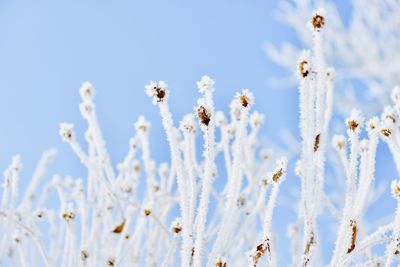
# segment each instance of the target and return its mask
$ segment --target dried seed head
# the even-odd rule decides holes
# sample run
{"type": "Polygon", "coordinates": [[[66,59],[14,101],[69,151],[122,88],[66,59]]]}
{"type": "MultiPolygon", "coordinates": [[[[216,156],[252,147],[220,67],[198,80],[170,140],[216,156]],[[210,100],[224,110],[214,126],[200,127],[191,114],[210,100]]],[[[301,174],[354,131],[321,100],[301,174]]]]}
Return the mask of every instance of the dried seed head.
{"type": "Polygon", "coordinates": [[[42,209],[37,209],[35,212],[35,216],[39,219],[40,219],[44,218],[46,214],[46,210],[42,209]]]}
{"type": "Polygon", "coordinates": [[[320,134],[318,134],[315,136],[314,147],[314,152],[316,152],[318,150],[320,141],[320,134]]]}
{"type": "Polygon", "coordinates": [[[82,99],[85,101],[89,100],[89,101],[93,99],[95,94],[95,92],[94,88],[90,82],[84,82],[81,86],[79,91],[82,99]]]}
{"type": "Polygon", "coordinates": [[[109,257],[106,262],[107,266],[113,267],[114,265],[115,267],[115,259],[113,257],[109,257]]]}
{"type": "Polygon", "coordinates": [[[168,92],[167,88],[168,88],[167,84],[163,81],[159,81],[158,83],[151,80],[149,84],[145,86],[146,90],[146,94],[151,97],[153,97],[153,104],[155,104],[166,101],[168,97],[168,92]]]}
{"type": "Polygon", "coordinates": [[[75,217],[75,213],[72,211],[63,211],[61,215],[64,220],[68,222],[69,221],[73,220],[75,217]]]}
{"type": "Polygon", "coordinates": [[[378,133],[379,125],[380,125],[378,117],[374,116],[367,122],[367,126],[366,127],[369,135],[372,135],[378,133]]]}
{"type": "Polygon", "coordinates": [[[122,232],[124,229],[126,221],[127,220],[123,219],[122,223],[115,227],[112,232],[118,234],[122,233],[122,232]]]}
{"type": "Polygon", "coordinates": [[[83,249],[84,250],[81,250],[80,256],[81,254],[81,259],[82,261],[86,261],[89,256],[89,254],[87,250],[83,249]]]}
{"type": "Polygon", "coordinates": [[[238,196],[237,203],[237,207],[239,208],[243,208],[245,206],[246,202],[246,198],[242,196],[240,196],[239,198],[238,196]]]}
{"type": "Polygon", "coordinates": [[[220,258],[222,257],[218,258],[217,258],[215,263],[215,267],[227,267],[227,262],[225,258],[220,258]]]}
{"type": "Polygon", "coordinates": [[[355,248],[356,244],[357,234],[357,224],[355,220],[350,220],[350,225],[349,225],[351,229],[352,234],[351,238],[351,242],[350,246],[347,251],[347,254],[351,253],[355,248]]]}
{"type": "Polygon", "coordinates": [[[172,232],[177,234],[181,232],[182,230],[182,225],[181,218],[177,218],[172,222],[171,226],[171,230],[172,232]]]}
{"type": "Polygon", "coordinates": [[[338,151],[346,148],[347,143],[346,140],[345,136],[341,135],[334,135],[332,139],[332,146],[338,151]]]}
{"type": "Polygon", "coordinates": [[[361,127],[360,126],[362,125],[363,119],[361,116],[360,111],[356,109],[353,109],[349,118],[346,119],[346,123],[349,129],[350,133],[357,133],[357,134],[361,131],[361,127]]]}
{"type": "Polygon", "coordinates": [[[391,135],[391,130],[386,128],[382,128],[381,130],[381,134],[385,137],[387,138],[388,137],[391,135]]]}
{"type": "Polygon", "coordinates": [[[285,171],[287,164],[287,159],[283,157],[276,161],[276,164],[277,166],[275,170],[272,174],[272,180],[274,183],[278,183],[282,182],[285,176],[285,171]]]}
{"type": "Polygon", "coordinates": [[[298,69],[299,67],[299,72],[301,76],[302,77],[304,78],[308,76],[309,72],[309,65],[308,61],[304,60],[302,60],[299,62],[298,69]]]}
{"type": "Polygon", "coordinates": [[[325,23],[325,18],[324,16],[319,13],[321,12],[315,12],[312,18],[312,25],[315,30],[319,31],[324,27],[325,23]]]}
{"type": "Polygon", "coordinates": [[[143,211],[145,216],[147,216],[151,215],[151,210],[149,209],[144,209],[143,211]]]}
{"type": "Polygon", "coordinates": [[[349,120],[348,122],[348,126],[350,129],[351,130],[354,132],[357,128],[359,125],[358,121],[354,120],[349,120]]]}
{"type": "Polygon", "coordinates": [[[200,81],[197,82],[197,85],[199,92],[204,93],[207,91],[213,91],[214,89],[214,87],[215,81],[210,78],[210,77],[206,75],[202,77],[200,81]]]}
{"type": "Polygon", "coordinates": [[[18,230],[14,231],[14,232],[12,236],[12,238],[15,243],[16,244],[20,244],[22,240],[22,236],[20,232],[18,230]]]}
{"type": "Polygon", "coordinates": [[[247,89],[243,89],[241,93],[237,93],[236,95],[236,99],[238,99],[238,101],[243,108],[247,108],[251,106],[254,102],[254,97],[252,93],[247,89]]]}
{"type": "Polygon", "coordinates": [[[399,200],[400,200],[400,180],[394,180],[396,181],[392,181],[391,186],[392,193],[393,197],[394,197],[399,200]]]}
{"type": "Polygon", "coordinates": [[[200,121],[203,125],[208,126],[211,120],[211,113],[202,105],[198,107],[197,112],[198,117],[200,121]]]}
{"type": "Polygon", "coordinates": [[[84,118],[89,118],[93,111],[95,107],[93,103],[94,102],[89,101],[85,100],[87,101],[82,102],[79,106],[81,113],[84,118]]]}
{"type": "Polygon", "coordinates": [[[260,261],[261,257],[267,253],[270,253],[270,249],[269,238],[266,238],[262,243],[258,244],[254,250],[250,252],[251,261],[253,265],[253,266],[257,266],[259,261],[260,261]]]}
{"type": "Polygon", "coordinates": [[[261,125],[264,121],[264,115],[256,111],[252,113],[250,117],[250,126],[253,128],[257,128],[261,126],[261,125]]]}
{"type": "Polygon", "coordinates": [[[69,142],[75,139],[74,126],[73,124],[65,123],[61,123],[59,127],[59,133],[63,141],[69,142]]]}
{"type": "Polygon", "coordinates": [[[195,133],[196,131],[196,124],[194,118],[194,117],[192,114],[188,114],[184,116],[180,123],[180,130],[187,133],[195,133]]]}
{"type": "Polygon", "coordinates": [[[400,86],[395,86],[392,90],[391,97],[392,101],[396,104],[400,104],[400,86]]]}
{"type": "Polygon", "coordinates": [[[139,116],[139,117],[136,123],[135,124],[135,128],[137,132],[144,133],[148,132],[148,129],[149,131],[151,125],[150,122],[146,121],[147,120],[143,117],[145,116],[139,116]]]}

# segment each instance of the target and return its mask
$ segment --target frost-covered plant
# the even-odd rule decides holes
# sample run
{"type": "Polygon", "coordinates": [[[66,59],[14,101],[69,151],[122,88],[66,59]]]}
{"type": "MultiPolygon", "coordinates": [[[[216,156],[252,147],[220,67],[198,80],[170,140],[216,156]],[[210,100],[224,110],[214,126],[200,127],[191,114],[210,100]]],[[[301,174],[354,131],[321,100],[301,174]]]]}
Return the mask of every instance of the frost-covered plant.
{"type": "MultiPolygon", "coordinates": [[[[343,1],[321,0],[303,0],[299,1],[288,0],[279,2],[279,10],[276,15],[277,19],[295,30],[300,45],[287,42],[276,44],[267,43],[264,48],[268,56],[273,62],[291,71],[296,67],[293,63],[301,52],[302,48],[312,45],[312,35],[308,29],[304,27],[304,23],[312,12],[322,5],[329,14],[329,27],[327,27],[323,48],[327,59],[335,68],[340,86],[336,90],[341,99],[345,97],[346,101],[336,101],[337,112],[344,114],[355,106],[361,107],[370,113],[378,112],[377,108],[381,108],[382,103],[387,103],[389,89],[400,83],[398,72],[400,59],[399,45],[400,41],[398,37],[400,33],[399,23],[400,19],[397,15],[400,10],[399,0],[373,0],[369,1],[359,0],[343,1]],[[361,83],[363,94],[357,93],[356,87],[360,87],[361,83]],[[381,102],[377,106],[370,103],[374,103],[381,102]],[[353,86],[355,81],[358,86],[353,86]]],[[[286,78],[284,84],[288,84],[286,78]]]]}
{"type": "MultiPolygon", "coordinates": [[[[22,168],[20,156],[14,156],[4,176],[0,215],[0,261],[8,260],[13,266],[174,266],[190,267],[213,266],[219,267],[236,266],[278,266],[277,236],[273,229],[272,220],[280,187],[287,175],[288,159],[283,157],[272,158],[269,150],[260,150],[257,135],[265,116],[252,110],[255,100],[253,95],[247,88],[236,94],[231,103],[229,119],[220,111],[215,110],[213,98],[214,80],[204,75],[197,84],[201,96],[192,112],[184,116],[178,125],[173,119],[168,101],[171,94],[165,81],[151,82],[146,86],[146,93],[159,110],[169,145],[170,162],[157,164],[152,158],[149,143],[150,123],[141,115],[135,124],[135,133],[129,143],[129,149],[123,161],[113,168],[97,119],[94,101],[95,91],[91,83],[84,83],[80,89],[81,100],[80,109],[83,117],[87,122],[87,150],[83,149],[76,136],[73,123],[60,123],[59,135],[70,146],[87,170],[87,175],[83,180],[55,175],[41,187],[47,166],[55,155],[53,149],[44,153],[25,193],[20,198],[18,190],[19,174],[22,168]],[[199,126],[203,135],[201,160],[196,137],[199,126]],[[52,203],[51,191],[58,195],[58,203],[52,203]],[[226,182],[219,189],[214,183],[217,179],[226,182]],[[216,163],[219,156],[224,161],[222,166],[216,163]],[[175,206],[179,206],[179,216],[174,211],[175,206]],[[226,179],[218,174],[226,171],[226,179]]],[[[332,68],[327,68],[322,49],[324,32],[327,25],[325,13],[317,10],[312,16],[309,27],[313,35],[313,48],[303,53],[298,63],[300,110],[301,153],[295,171],[302,181],[297,220],[289,228],[288,234],[292,242],[292,266],[322,266],[317,254],[324,249],[317,221],[323,207],[327,206],[339,223],[334,249],[331,253],[330,266],[390,266],[399,261],[400,247],[400,180],[392,181],[391,191],[398,204],[394,220],[367,235],[359,229],[365,229],[364,214],[374,187],[376,149],[380,138],[389,145],[400,175],[400,87],[395,87],[392,94],[394,104],[385,108],[380,119],[375,116],[365,123],[360,111],[355,109],[345,121],[348,136],[336,135],[332,137],[332,144],[337,153],[346,177],[346,191],[344,195],[344,208],[340,211],[324,191],[329,135],[329,124],[332,112],[334,74],[332,68]],[[387,247],[382,256],[372,249],[380,243],[387,247]],[[367,133],[367,138],[360,140],[363,128],[367,133]]]]}

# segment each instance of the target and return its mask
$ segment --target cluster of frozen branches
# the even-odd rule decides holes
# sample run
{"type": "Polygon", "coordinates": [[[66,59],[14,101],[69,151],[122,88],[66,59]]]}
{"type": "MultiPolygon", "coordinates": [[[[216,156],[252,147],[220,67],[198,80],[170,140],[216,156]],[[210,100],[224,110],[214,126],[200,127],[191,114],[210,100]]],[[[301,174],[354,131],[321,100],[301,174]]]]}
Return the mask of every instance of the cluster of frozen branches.
{"type": "MultiPolygon", "coordinates": [[[[60,123],[60,136],[70,146],[87,170],[85,179],[75,179],[56,175],[49,181],[43,182],[47,166],[55,155],[53,150],[44,154],[24,194],[19,196],[18,182],[22,164],[19,156],[14,157],[4,176],[0,215],[0,260],[9,262],[14,266],[175,266],[189,267],[214,266],[218,267],[237,266],[278,266],[277,235],[273,230],[272,217],[280,187],[287,173],[287,161],[285,157],[273,160],[270,151],[258,148],[257,134],[263,121],[263,115],[251,109],[255,101],[252,93],[246,89],[238,93],[231,102],[229,116],[215,109],[213,99],[214,81],[205,75],[197,84],[201,96],[193,111],[182,118],[179,125],[174,122],[168,103],[170,92],[165,81],[151,82],[146,87],[146,92],[159,109],[170,150],[170,162],[157,164],[151,155],[149,135],[150,123],[140,116],[135,125],[136,132],[130,141],[127,156],[114,168],[109,157],[96,115],[94,100],[95,91],[90,83],[84,83],[80,89],[82,101],[80,108],[83,117],[87,122],[86,140],[88,145],[85,151],[79,143],[72,124],[60,123]],[[199,131],[203,136],[201,161],[196,136],[199,131]],[[213,183],[218,179],[224,181],[224,186],[219,190],[213,183]],[[58,197],[57,205],[49,196],[54,190],[58,197]],[[225,163],[221,167],[215,163],[218,157],[225,163]],[[179,214],[175,219],[174,209],[179,206],[179,214]],[[226,172],[226,178],[218,174],[226,172]]],[[[296,173],[302,180],[297,220],[288,228],[293,247],[293,266],[322,266],[315,255],[323,248],[316,221],[325,204],[338,221],[339,225],[330,266],[390,266],[400,258],[400,181],[392,181],[392,195],[397,201],[395,220],[367,235],[362,230],[364,226],[363,217],[374,183],[376,147],[380,138],[387,143],[400,171],[400,87],[395,88],[392,95],[393,105],[384,109],[381,118],[373,117],[365,125],[359,110],[353,110],[346,122],[347,136],[335,135],[332,139],[346,176],[346,189],[342,211],[334,205],[324,191],[326,154],[329,141],[329,123],[332,111],[334,72],[326,66],[322,49],[326,20],[323,12],[315,12],[309,24],[313,37],[313,48],[303,53],[299,62],[298,74],[300,82],[300,126],[302,141],[302,151],[296,166],[296,173]],[[386,247],[384,255],[379,255],[372,248],[383,243],[386,247]],[[367,133],[367,138],[359,140],[363,127],[367,133]]]]}
{"type": "MultiPolygon", "coordinates": [[[[266,44],[265,50],[269,58],[277,64],[291,71],[296,67],[293,63],[300,53],[303,46],[307,47],[312,44],[312,36],[309,30],[304,26],[304,22],[314,10],[322,5],[329,14],[329,25],[323,47],[327,60],[335,67],[337,80],[341,86],[336,89],[337,93],[346,98],[346,101],[336,102],[336,111],[342,114],[346,113],[354,106],[362,107],[364,111],[372,114],[388,101],[388,96],[391,88],[400,82],[398,73],[400,58],[399,48],[400,43],[399,39],[400,31],[399,25],[400,21],[398,14],[400,10],[400,2],[396,0],[373,0],[369,1],[359,0],[344,1],[318,0],[302,0],[298,1],[289,0],[281,2],[277,18],[295,30],[301,46],[286,41],[278,45],[266,44]],[[354,83],[363,85],[363,94],[357,93],[354,83]],[[368,105],[364,104],[369,101],[368,105]]],[[[289,84],[286,79],[278,84],[289,84]]]]}

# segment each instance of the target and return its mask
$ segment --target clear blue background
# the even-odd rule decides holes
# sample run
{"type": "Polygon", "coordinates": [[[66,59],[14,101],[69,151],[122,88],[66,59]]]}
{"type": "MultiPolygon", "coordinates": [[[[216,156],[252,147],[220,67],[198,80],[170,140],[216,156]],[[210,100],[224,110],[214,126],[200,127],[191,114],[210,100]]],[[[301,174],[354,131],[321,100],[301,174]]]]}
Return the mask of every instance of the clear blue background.
{"type": "MultiPolygon", "coordinates": [[[[298,44],[294,31],[273,19],[279,1],[149,1],[50,1],[33,1],[0,1],[0,169],[5,169],[12,155],[19,153],[22,157],[24,166],[21,183],[26,184],[43,150],[53,146],[60,152],[50,170],[50,174],[56,173],[83,176],[85,172],[78,160],[67,145],[61,142],[58,133],[58,124],[65,121],[74,123],[82,144],[86,122],[81,118],[78,106],[80,99],[78,92],[81,83],[88,80],[93,83],[97,91],[96,100],[98,115],[113,163],[121,161],[127,151],[128,141],[134,132],[133,124],[139,115],[143,114],[152,122],[151,145],[153,155],[158,163],[168,159],[168,149],[158,112],[144,92],[144,85],[151,80],[165,80],[169,85],[171,92],[171,106],[176,122],[186,113],[191,112],[199,95],[195,83],[205,73],[216,80],[215,100],[217,108],[227,111],[230,100],[236,91],[246,87],[252,90],[256,98],[256,109],[266,114],[266,124],[263,128],[262,136],[280,144],[279,134],[282,129],[289,129],[298,139],[298,90],[270,88],[267,84],[268,77],[284,77],[288,72],[271,63],[263,52],[262,46],[266,41],[277,44],[285,40],[298,44]]],[[[277,210],[274,222],[278,234],[282,266],[287,266],[289,259],[288,240],[285,236],[287,222],[295,220],[295,216],[291,208],[283,207],[277,210]]],[[[394,202],[387,197],[372,209],[371,218],[377,219],[393,210],[394,202]]],[[[378,179],[392,179],[394,174],[393,163],[385,157],[379,162],[378,179]]],[[[298,177],[290,176],[281,194],[289,194],[290,186],[298,186],[298,177]]],[[[345,19],[350,13],[350,7],[346,1],[340,1],[339,8],[345,19]]],[[[386,147],[380,147],[380,153],[387,153],[386,147]]]]}

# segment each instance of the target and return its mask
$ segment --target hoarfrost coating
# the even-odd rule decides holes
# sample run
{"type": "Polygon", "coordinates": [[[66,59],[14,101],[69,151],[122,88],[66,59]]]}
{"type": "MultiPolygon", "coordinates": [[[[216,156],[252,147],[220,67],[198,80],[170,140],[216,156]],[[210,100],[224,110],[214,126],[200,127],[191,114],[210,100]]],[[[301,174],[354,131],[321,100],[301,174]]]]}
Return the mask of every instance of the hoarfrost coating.
{"type": "MultiPolygon", "coordinates": [[[[3,177],[0,217],[0,261],[6,260],[15,266],[180,266],[184,267],[217,266],[279,266],[279,250],[277,245],[281,237],[276,235],[273,218],[281,188],[290,170],[290,160],[286,157],[273,157],[272,149],[260,147],[257,135],[264,120],[264,115],[252,110],[255,105],[255,97],[247,88],[233,96],[229,117],[214,107],[215,81],[204,75],[196,84],[201,95],[197,104],[178,124],[171,113],[168,100],[173,94],[164,81],[152,82],[145,86],[145,91],[159,110],[169,146],[170,162],[158,163],[152,158],[149,135],[151,123],[141,115],[135,124],[135,134],[128,143],[126,156],[114,169],[96,115],[94,87],[86,81],[80,89],[82,117],[87,121],[86,145],[82,146],[76,137],[73,123],[60,123],[59,135],[71,148],[87,170],[85,180],[55,175],[51,179],[45,180],[47,166],[55,156],[55,150],[45,151],[24,193],[20,196],[19,177],[22,170],[21,156],[14,156],[3,177]],[[54,191],[60,201],[58,207],[51,203],[50,195],[54,191]],[[196,135],[201,132],[203,149],[199,152],[196,135]],[[179,216],[170,219],[175,207],[179,207],[179,216]],[[225,183],[221,190],[215,186],[216,179],[225,183]],[[218,157],[223,158],[223,164],[217,164],[218,157]],[[226,179],[218,174],[226,171],[226,179]]],[[[297,210],[297,217],[287,228],[292,247],[292,266],[391,266],[400,261],[400,183],[398,179],[392,182],[391,193],[397,205],[392,221],[367,233],[365,229],[368,223],[364,215],[374,193],[376,151],[380,139],[387,144],[400,173],[400,106],[399,87],[394,88],[391,96],[393,103],[382,110],[380,119],[375,116],[365,121],[361,110],[353,109],[343,123],[348,130],[344,133],[332,133],[329,126],[333,107],[334,71],[328,67],[322,50],[325,32],[331,25],[324,11],[316,11],[308,21],[313,38],[312,49],[303,52],[298,63],[301,151],[294,171],[300,178],[300,193],[297,210]],[[325,207],[331,213],[338,226],[335,245],[330,254],[330,263],[322,262],[319,256],[325,248],[317,221],[325,207]],[[344,206],[338,208],[325,189],[327,165],[331,165],[335,172],[342,168],[345,179],[344,206]],[[330,162],[335,149],[339,160],[338,164],[330,162]],[[376,245],[384,245],[384,253],[373,249],[376,245]]]]}

